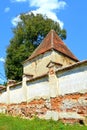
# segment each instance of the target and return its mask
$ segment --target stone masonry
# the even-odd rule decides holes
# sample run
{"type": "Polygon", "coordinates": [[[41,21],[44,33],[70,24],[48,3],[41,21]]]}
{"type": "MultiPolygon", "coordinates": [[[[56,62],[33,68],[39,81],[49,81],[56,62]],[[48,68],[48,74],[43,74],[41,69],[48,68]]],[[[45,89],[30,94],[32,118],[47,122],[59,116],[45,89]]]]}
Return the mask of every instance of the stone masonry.
{"type": "Polygon", "coordinates": [[[27,103],[26,102],[18,104],[12,104],[8,105],[0,104],[0,112],[7,113],[10,115],[14,116],[18,116],[26,118],[30,118],[29,119],[36,116],[43,119],[43,118],[46,119],[51,119],[56,120],[56,121],[60,119],[61,120],[65,123],[73,123],[82,121],[84,122],[86,118],[85,118],[87,115],[87,93],[83,94],[77,93],[73,94],[69,94],[62,96],[54,97],[53,99],[53,97],[49,99],[35,99],[27,103]]]}

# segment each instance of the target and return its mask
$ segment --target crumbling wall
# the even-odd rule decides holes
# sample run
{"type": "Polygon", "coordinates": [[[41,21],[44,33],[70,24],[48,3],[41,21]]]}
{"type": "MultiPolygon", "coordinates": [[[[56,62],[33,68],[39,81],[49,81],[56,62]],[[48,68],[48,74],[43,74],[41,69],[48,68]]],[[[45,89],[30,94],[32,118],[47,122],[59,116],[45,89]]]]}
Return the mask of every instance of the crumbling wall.
{"type": "Polygon", "coordinates": [[[2,103],[0,103],[0,113],[6,114],[7,112],[7,105],[2,103]]]}
{"type": "Polygon", "coordinates": [[[59,115],[57,116],[65,122],[69,122],[72,123],[74,121],[84,120],[87,115],[87,93],[83,94],[79,93],[76,93],[72,94],[68,94],[66,95],[53,98],[51,98],[51,109],[52,111],[56,111],[58,113],[55,113],[59,115]]]}
{"type": "Polygon", "coordinates": [[[64,122],[70,122],[68,123],[84,121],[86,116],[87,116],[87,63],[85,62],[81,63],[78,63],[74,65],[66,67],[67,68],[60,68],[56,73],[55,70],[52,68],[51,67],[52,73],[49,71],[48,75],[45,75],[41,77],[35,78],[33,78],[27,81],[25,80],[24,79],[22,83],[13,85],[14,86],[9,86],[7,87],[7,91],[2,91],[2,92],[0,96],[0,112],[5,112],[12,115],[18,115],[22,117],[32,118],[33,116],[37,116],[40,118],[57,120],[61,119],[64,122]]]}
{"type": "Polygon", "coordinates": [[[10,115],[16,115],[14,116],[18,115],[22,117],[32,118],[32,117],[36,116],[40,118],[48,119],[52,119],[57,121],[57,120],[61,119],[62,121],[66,123],[67,122],[71,123],[75,122],[84,121],[86,116],[87,116],[87,93],[83,94],[77,93],[73,94],[67,94],[69,95],[60,96],[48,99],[42,99],[44,98],[39,99],[35,99],[27,103],[13,104],[11,104],[9,105],[7,110],[10,115]]]}

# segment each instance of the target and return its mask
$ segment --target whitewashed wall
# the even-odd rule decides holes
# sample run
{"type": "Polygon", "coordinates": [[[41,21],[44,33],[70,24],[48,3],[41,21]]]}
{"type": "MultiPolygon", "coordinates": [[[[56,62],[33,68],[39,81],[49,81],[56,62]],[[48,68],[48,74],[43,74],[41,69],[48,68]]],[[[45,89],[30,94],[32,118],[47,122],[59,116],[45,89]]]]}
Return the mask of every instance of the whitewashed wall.
{"type": "Polygon", "coordinates": [[[49,52],[45,52],[45,53],[40,55],[37,57],[36,57],[33,59],[24,63],[23,68],[23,73],[27,74],[31,74],[35,76],[35,77],[38,76],[39,76],[48,72],[48,68],[46,67],[51,60],[55,62],[57,62],[61,64],[63,64],[63,66],[67,66],[67,65],[75,63],[75,62],[76,61],[72,60],[66,56],[58,52],[54,51],[47,51],[49,52]]]}
{"type": "Polygon", "coordinates": [[[27,86],[28,84],[27,89],[27,95],[28,101],[31,100],[41,98],[49,98],[49,86],[48,77],[46,78],[38,79],[38,80],[31,82],[28,83],[27,86]]]}
{"type": "Polygon", "coordinates": [[[24,101],[25,100],[23,92],[22,85],[18,85],[15,87],[13,87],[9,89],[10,93],[9,91],[10,97],[10,103],[20,103],[24,101]]]}
{"type": "Polygon", "coordinates": [[[52,53],[53,52],[49,51],[45,53],[40,55],[39,56],[34,58],[34,59],[31,60],[26,62],[27,63],[24,63],[23,67],[23,71],[26,75],[28,73],[34,75],[35,77],[46,73],[48,72],[48,68],[46,66],[50,61],[52,58],[52,53]]]}
{"type": "Polygon", "coordinates": [[[70,70],[66,70],[65,72],[57,73],[58,81],[59,94],[62,95],[70,93],[81,92],[87,92],[87,66],[81,66],[83,67],[79,66],[76,68],[74,68],[70,70]]]}
{"type": "Polygon", "coordinates": [[[7,91],[3,91],[0,95],[0,103],[7,103],[7,91]]]}
{"type": "MultiPolygon", "coordinates": [[[[58,95],[62,95],[72,93],[81,92],[79,93],[87,92],[87,65],[82,64],[84,65],[80,66],[82,65],[78,65],[78,66],[71,69],[63,70],[57,72],[57,78],[55,80],[56,84],[53,82],[51,83],[54,79],[53,79],[55,76],[51,79],[51,81],[49,80],[49,76],[41,78],[27,82],[26,86],[23,87],[22,84],[12,87],[9,88],[9,93],[7,93],[7,91],[2,91],[4,92],[0,93],[0,103],[8,103],[8,96],[9,98],[9,103],[20,103],[26,101],[30,101],[34,99],[43,98],[49,99],[49,98],[51,95],[51,89],[55,89],[55,87],[52,88],[52,84],[57,87],[58,87],[58,95]],[[50,84],[49,82],[50,81],[50,84]],[[9,94],[9,97],[8,95],[9,94]]],[[[55,94],[54,96],[56,96],[56,91],[55,94]]]]}

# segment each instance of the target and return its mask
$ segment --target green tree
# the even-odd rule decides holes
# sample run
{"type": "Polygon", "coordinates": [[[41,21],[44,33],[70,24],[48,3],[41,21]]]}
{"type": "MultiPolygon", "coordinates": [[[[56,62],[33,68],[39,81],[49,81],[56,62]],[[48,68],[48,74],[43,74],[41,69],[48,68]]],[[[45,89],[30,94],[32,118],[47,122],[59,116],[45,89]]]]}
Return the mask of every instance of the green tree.
{"type": "Polygon", "coordinates": [[[11,38],[9,46],[7,47],[6,54],[5,71],[7,79],[11,79],[19,81],[21,80],[23,71],[22,70],[22,62],[28,58],[34,50],[41,42],[48,32],[52,29],[54,29],[57,33],[62,39],[66,39],[66,30],[60,28],[60,27],[59,23],[55,22],[54,21],[50,19],[45,16],[40,15],[42,14],[38,14],[35,16],[32,12],[31,14],[25,15],[26,14],[21,14],[20,19],[21,17],[21,22],[19,22],[17,26],[14,28],[13,29],[13,38],[11,38]]]}

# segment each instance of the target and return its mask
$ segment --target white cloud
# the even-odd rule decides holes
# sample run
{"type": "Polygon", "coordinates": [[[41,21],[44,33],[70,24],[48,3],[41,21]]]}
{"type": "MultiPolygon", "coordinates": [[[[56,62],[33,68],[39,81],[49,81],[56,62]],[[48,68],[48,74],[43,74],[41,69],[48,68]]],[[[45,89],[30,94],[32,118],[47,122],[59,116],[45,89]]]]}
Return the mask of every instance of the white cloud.
{"type": "Polygon", "coordinates": [[[0,62],[5,62],[5,59],[2,57],[0,57],[0,62]]]}
{"type": "Polygon", "coordinates": [[[30,4],[30,6],[38,7],[36,8],[38,9],[31,11],[35,14],[40,13],[44,15],[46,14],[47,17],[50,18],[55,21],[59,22],[59,23],[62,29],[64,24],[60,19],[59,19],[57,15],[55,10],[59,10],[58,11],[61,9],[64,9],[65,5],[66,7],[66,2],[62,1],[54,0],[39,0],[41,1],[35,0],[31,0],[33,1],[29,0],[30,4]]]}
{"type": "Polygon", "coordinates": [[[35,0],[29,0],[30,4],[30,6],[36,6],[34,7],[44,8],[49,10],[54,9],[58,9],[65,8],[63,7],[67,4],[63,1],[55,0],[39,0],[41,1],[35,0]]]}
{"type": "Polygon", "coordinates": [[[11,0],[11,2],[26,2],[28,0],[11,0]]]}
{"type": "Polygon", "coordinates": [[[12,21],[11,21],[14,26],[17,26],[17,23],[20,22],[21,22],[20,15],[18,15],[18,16],[12,19],[12,21]]]}
{"type": "MultiPolygon", "coordinates": [[[[56,11],[57,9],[57,13],[60,9],[64,9],[65,5],[66,7],[66,2],[65,1],[53,0],[25,0],[26,2],[30,1],[29,2],[30,7],[35,7],[38,9],[30,11],[33,12],[35,15],[39,13],[45,15],[49,18],[50,18],[55,21],[59,22],[59,23],[62,29],[64,24],[60,19],[59,19],[57,14],[56,11]]],[[[13,25],[17,25],[17,21],[19,21],[19,16],[18,16],[12,20],[13,22],[12,21],[13,25]]],[[[17,2],[18,1],[22,2],[24,0],[13,0],[17,2]]]]}
{"type": "Polygon", "coordinates": [[[7,6],[4,10],[5,13],[9,12],[10,10],[9,6],[8,8],[7,6]]]}

